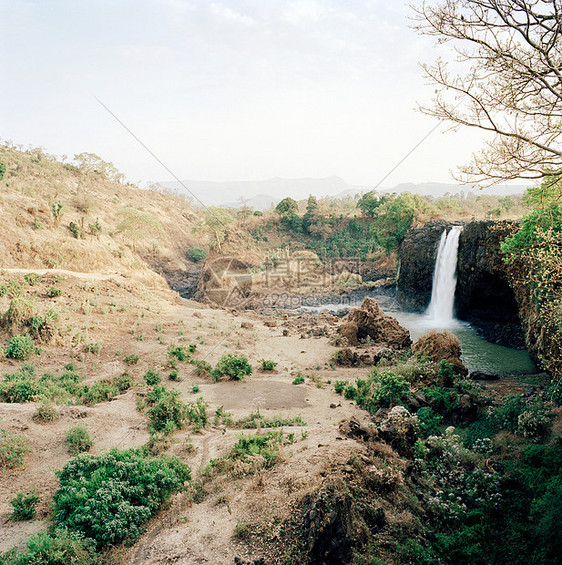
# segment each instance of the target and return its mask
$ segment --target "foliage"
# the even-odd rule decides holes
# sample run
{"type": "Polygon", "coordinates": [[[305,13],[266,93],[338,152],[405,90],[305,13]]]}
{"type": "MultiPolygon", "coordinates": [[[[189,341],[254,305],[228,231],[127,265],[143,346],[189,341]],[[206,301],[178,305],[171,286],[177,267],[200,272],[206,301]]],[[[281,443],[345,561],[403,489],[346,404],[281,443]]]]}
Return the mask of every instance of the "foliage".
{"type": "Polygon", "coordinates": [[[74,160],[79,170],[86,173],[96,174],[114,181],[123,181],[124,175],[120,173],[113,163],[105,161],[95,153],[84,152],[74,156],[74,160]]]}
{"type": "Polygon", "coordinates": [[[153,369],[150,369],[146,371],[146,373],[142,376],[145,381],[147,385],[152,386],[160,383],[161,382],[161,378],[160,373],[153,369]]]}
{"type": "Polygon", "coordinates": [[[91,406],[103,402],[107,401],[119,394],[120,390],[116,385],[110,382],[104,380],[96,382],[90,386],[84,386],[79,397],[79,402],[83,404],[91,406]]]}
{"type": "Polygon", "coordinates": [[[60,288],[55,286],[51,286],[47,291],[47,296],[50,298],[55,298],[61,296],[62,292],[60,288]]]}
{"type": "Polygon", "coordinates": [[[363,195],[357,202],[357,207],[362,211],[365,216],[370,217],[375,217],[377,209],[386,201],[388,197],[384,195],[379,196],[373,191],[369,191],[363,195]]]}
{"type": "Polygon", "coordinates": [[[85,539],[78,533],[69,531],[65,529],[55,529],[52,533],[44,532],[37,533],[29,539],[25,550],[19,554],[15,549],[0,557],[0,562],[4,565],[93,565],[99,562],[94,550],[94,544],[89,540],[85,539]]]}
{"type": "Polygon", "coordinates": [[[170,371],[169,375],[168,376],[169,380],[175,381],[179,381],[181,380],[179,376],[178,371],[174,369],[175,370],[170,371]]]}
{"type": "Polygon", "coordinates": [[[226,354],[220,359],[212,373],[213,378],[216,380],[220,380],[223,376],[227,376],[231,380],[241,380],[246,376],[252,374],[252,368],[245,356],[238,356],[231,354],[226,354]]]}
{"type": "Polygon", "coordinates": [[[33,420],[41,423],[52,422],[60,419],[60,414],[56,408],[47,402],[42,402],[38,407],[34,415],[33,416],[33,420]]]}
{"type": "Polygon", "coordinates": [[[278,203],[275,208],[275,212],[280,215],[283,216],[294,214],[298,211],[298,205],[296,201],[290,197],[286,197],[278,203]]]}
{"type": "Polygon", "coordinates": [[[114,450],[98,456],[82,455],[70,460],[58,474],[60,488],[53,494],[55,524],[59,527],[64,527],[94,540],[98,548],[123,542],[133,543],[143,531],[143,524],[169,499],[173,492],[183,489],[184,483],[190,479],[190,469],[175,458],[153,458],[141,449],[132,449],[124,451],[114,450]]]}
{"type": "Polygon", "coordinates": [[[239,477],[255,473],[261,469],[272,467],[280,458],[280,453],[279,449],[283,441],[283,431],[272,431],[262,435],[241,435],[229,455],[223,458],[211,460],[210,466],[217,471],[231,474],[232,476],[239,477]]]}
{"type": "Polygon", "coordinates": [[[141,357],[137,354],[129,354],[124,356],[124,362],[128,365],[132,365],[137,364],[140,358],[141,357]]]}
{"type": "Polygon", "coordinates": [[[207,377],[211,376],[213,369],[211,365],[207,362],[203,360],[193,360],[192,363],[196,367],[195,374],[198,376],[207,377]]]}
{"type": "Polygon", "coordinates": [[[25,493],[20,491],[10,502],[13,508],[13,512],[10,514],[10,518],[15,521],[32,520],[36,515],[36,506],[40,499],[35,490],[25,493]]]}
{"type": "Polygon", "coordinates": [[[16,468],[24,464],[24,454],[31,451],[31,446],[27,439],[20,435],[12,431],[0,428],[0,470],[16,468]]]}
{"type": "Polygon", "coordinates": [[[24,275],[24,278],[26,282],[27,282],[29,286],[34,286],[40,283],[42,279],[42,276],[36,273],[31,272],[24,275]]]}
{"type": "Polygon", "coordinates": [[[0,179],[1,181],[4,177],[6,172],[6,165],[2,162],[0,160],[0,179]]]}
{"type": "Polygon", "coordinates": [[[263,359],[259,362],[261,362],[261,369],[264,371],[273,371],[277,365],[278,363],[271,360],[267,360],[263,359]]]}
{"type": "Polygon", "coordinates": [[[184,423],[187,419],[187,405],[181,400],[179,391],[169,391],[161,387],[155,387],[153,395],[147,396],[147,403],[151,405],[147,413],[149,420],[149,429],[152,431],[162,431],[168,434],[183,427],[184,423]]]}
{"type": "Polygon", "coordinates": [[[66,440],[71,454],[76,455],[90,450],[93,445],[93,441],[91,439],[87,428],[83,425],[78,425],[70,428],[66,434],[66,440]]]}
{"type": "Polygon", "coordinates": [[[432,435],[438,434],[443,423],[443,417],[437,413],[430,407],[420,407],[416,413],[418,421],[417,424],[417,430],[420,437],[426,438],[432,435]]]}
{"type": "Polygon", "coordinates": [[[239,419],[234,422],[234,427],[245,429],[270,428],[275,428],[289,426],[305,426],[306,424],[300,416],[284,418],[277,417],[271,418],[264,417],[257,411],[239,419]]]}
{"type": "MultiPolygon", "coordinates": [[[[391,406],[403,401],[408,395],[410,390],[409,383],[401,375],[397,375],[390,371],[384,371],[379,374],[373,374],[371,378],[375,383],[378,382],[380,386],[376,390],[373,396],[373,400],[377,403],[383,406],[391,406]]],[[[358,387],[359,390],[359,382],[358,387]]]]}
{"type": "Polygon", "coordinates": [[[35,345],[32,336],[25,334],[27,335],[15,335],[9,339],[5,349],[5,353],[6,357],[20,360],[24,360],[28,359],[35,349],[35,345]]]}
{"type": "Polygon", "coordinates": [[[120,393],[122,393],[128,390],[135,385],[134,380],[128,372],[124,372],[122,375],[114,377],[113,381],[113,385],[117,388],[120,393]]]}
{"type": "Polygon", "coordinates": [[[220,253],[221,249],[221,244],[226,240],[228,226],[232,223],[234,219],[230,213],[226,209],[215,207],[208,207],[205,211],[204,218],[194,226],[193,231],[196,233],[201,233],[207,235],[211,238],[210,244],[212,248],[217,248],[220,253]]]}
{"type": "Polygon", "coordinates": [[[198,262],[203,261],[207,258],[208,254],[206,250],[202,248],[196,247],[191,247],[187,249],[187,254],[188,258],[197,263],[198,262]]]}
{"type": "Polygon", "coordinates": [[[176,346],[170,346],[167,354],[171,357],[175,357],[179,361],[187,361],[191,360],[192,356],[196,349],[196,344],[189,344],[188,346],[184,346],[180,345],[176,346]]]}
{"type": "Polygon", "coordinates": [[[303,375],[299,374],[293,379],[292,384],[295,385],[303,384],[305,381],[305,379],[303,375]]]}

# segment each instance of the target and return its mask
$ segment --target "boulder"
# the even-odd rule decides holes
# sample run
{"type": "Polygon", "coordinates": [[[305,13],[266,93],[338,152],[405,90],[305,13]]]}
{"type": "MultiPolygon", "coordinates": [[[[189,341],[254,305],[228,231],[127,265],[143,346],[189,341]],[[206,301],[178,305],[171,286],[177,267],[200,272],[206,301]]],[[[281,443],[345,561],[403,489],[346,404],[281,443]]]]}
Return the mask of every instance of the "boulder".
{"type": "Polygon", "coordinates": [[[433,361],[437,362],[444,360],[452,364],[454,369],[458,374],[467,375],[468,371],[461,360],[461,349],[459,340],[455,335],[448,331],[441,331],[432,330],[419,338],[412,347],[413,352],[428,356],[433,361]]]}
{"type": "Polygon", "coordinates": [[[369,339],[372,343],[386,346],[396,350],[401,350],[409,347],[412,344],[408,330],[402,327],[397,320],[385,314],[380,308],[375,300],[370,297],[366,297],[359,309],[353,309],[346,317],[344,323],[340,325],[338,332],[347,339],[349,344],[365,343],[369,339]]]}

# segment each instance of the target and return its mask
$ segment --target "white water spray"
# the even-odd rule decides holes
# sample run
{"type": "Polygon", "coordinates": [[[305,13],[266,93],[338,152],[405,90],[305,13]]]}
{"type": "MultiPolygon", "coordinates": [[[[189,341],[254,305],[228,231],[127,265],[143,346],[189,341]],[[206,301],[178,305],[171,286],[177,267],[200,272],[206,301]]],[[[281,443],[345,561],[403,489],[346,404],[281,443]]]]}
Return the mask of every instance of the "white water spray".
{"type": "Polygon", "coordinates": [[[457,280],[456,275],[458,245],[460,234],[463,228],[462,226],[454,226],[448,233],[444,230],[440,241],[435,265],[431,301],[427,311],[427,315],[435,325],[442,327],[446,327],[450,325],[454,322],[454,299],[457,280]]]}

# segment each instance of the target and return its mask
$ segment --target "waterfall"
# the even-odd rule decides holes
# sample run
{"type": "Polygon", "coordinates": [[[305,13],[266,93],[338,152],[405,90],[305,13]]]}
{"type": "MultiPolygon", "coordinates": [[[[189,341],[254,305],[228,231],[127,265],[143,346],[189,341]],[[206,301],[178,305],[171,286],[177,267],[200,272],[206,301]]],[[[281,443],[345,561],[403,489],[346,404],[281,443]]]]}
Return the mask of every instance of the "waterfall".
{"type": "Polygon", "coordinates": [[[462,230],[462,226],[454,226],[448,233],[444,230],[440,240],[435,266],[433,281],[431,300],[427,312],[427,316],[436,324],[440,326],[446,326],[451,324],[454,319],[453,313],[454,309],[454,299],[457,280],[456,278],[457,256],[459,237],[462,230]]]}

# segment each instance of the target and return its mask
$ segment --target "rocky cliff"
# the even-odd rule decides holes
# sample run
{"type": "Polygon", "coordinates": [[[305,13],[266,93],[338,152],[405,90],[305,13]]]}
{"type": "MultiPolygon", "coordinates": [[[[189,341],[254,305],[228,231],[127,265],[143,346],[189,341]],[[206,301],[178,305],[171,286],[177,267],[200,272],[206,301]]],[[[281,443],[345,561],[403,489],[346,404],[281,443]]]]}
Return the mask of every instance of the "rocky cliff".
{"type": "Polygon", "coordinates": [[[456,314],[459,319],[468,321],[478,328],[483,336],[490,341],[516,348],[524,348],[525,344],[516,297],[510,285],[506,266],[501,257],[500,250],[500,243],[512,230],[512,224],[490,221],[466,223],[459,241],[457,272],[458,279],[455,298],[456,314]]]}
{"type": "Polygon", "coordinates": [[[444,230],[449,228],[452,224],[443,221],[429,222],[423,228],[411,231],[401,245],[399,254],[400,264],[397,285],[397,299],[405,310],[417,312],[423,312],[428,306],[430,301],[435,261],[440,238],[444,230]]]}
{"type": "MultiPolygon", "coordinates": [[[[457,276],[458,280],[455,299],[456,314],[459,319],[471,322],[487,340],[512,347],[521,348],[525,346],[524,337],[520,322],[518,305],[513,291],[509,284],[507,271],[500,255],[500,243],[512,228],[508,225],[490,222],[472,222],[465,224],[459,240],[457,276]]],[[[404,309],[421,312],[426,309],[430,302],[434,268],[439,240],[444,229],[449,229],[453,224],[442,222],[430,222],[420,229],[412,231],[405,239],[400,250],[400,270],[398,280],[397,298],[404,309]]]]}

